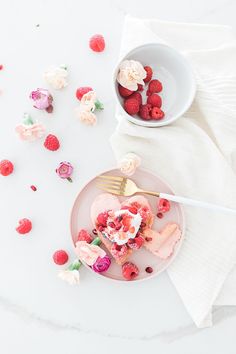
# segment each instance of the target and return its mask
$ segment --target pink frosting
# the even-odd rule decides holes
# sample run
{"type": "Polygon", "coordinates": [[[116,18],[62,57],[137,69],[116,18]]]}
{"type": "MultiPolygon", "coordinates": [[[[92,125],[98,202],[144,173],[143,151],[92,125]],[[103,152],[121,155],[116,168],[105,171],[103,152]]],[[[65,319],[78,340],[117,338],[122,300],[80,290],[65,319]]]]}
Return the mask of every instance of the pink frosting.
{"type": "Polygon", "coordinates": [[[107,271],[111,264],[111,262],[110,258],[106,255],[106,256],[102,258],[98,257],[98,258],[94,264],[93,263],[92,268],[95,272],[99,272],[98,273],[107,271]]]}
{"type": "Polygon", "coordinates": [[[76,244],[75,252],[79,259],[83,262],[90,266],[91,266],[97,261],[98,257],[102,258],[106,256],[106,254],[104,250],[98,246],[96,245],[89,244],[85,241],[78,241],[76,244]]]}

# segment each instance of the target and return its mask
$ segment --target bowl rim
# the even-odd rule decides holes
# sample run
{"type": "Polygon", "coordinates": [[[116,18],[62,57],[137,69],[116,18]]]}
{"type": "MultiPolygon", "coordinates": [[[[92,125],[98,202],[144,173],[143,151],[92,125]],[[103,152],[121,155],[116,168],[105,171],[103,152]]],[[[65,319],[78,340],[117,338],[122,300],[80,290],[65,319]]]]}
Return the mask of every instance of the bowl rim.
{"type": "MultiPolygon", "coordinates": [[[[111,282],[126,284],[134,284],[144,282],[159,276],[160,274],[165,272],[172,264],[176,258],[182,247],[185,240],[186,234],[186,218],[185,211],[182,204],[179,204],[180,209],[182,218],[182,230],[181,238],[179,242],[180,244],[178,249],[173,255],[169,263],[159,272],[150,275],[146,278],[140,279],[136,279],[132,281],[128,281],[124,279],[120,280],[109,278],[99,273],[93,271],[87,264],[82,261],[83,266],[89,270],[92,275],[98,279],[104,279],[104,281],[111,282]]],[[[73,216],[75,205],[76,205],[77,199],[87,186],[90,183],[101,174],[105,174],[108,172],[119,169],[116,166],[112,166],[111,168],[101,171],[97,174],[91,177],[82,185],[77,194],[73,202],[73,205],[70,212],[70,238],[72,242],[73,248],[75,245],[73,238],[73,230],[72,226],[73,222],[73,216]]],[[[138,169],[150,174],[159,179],[169,188],[174,195],[176,194],[175,191],[169,183],[164,181],[160,176],[151,170],[143,168],[138,168],[138,169]]]]}
{"type": "Polygon", "coordinates": [[[150,42],[135,47],[129,51],[118,60],[113,71],[112,79],[113,77],[112,89],[116,99],[117,105],[118,103],[119,110],[125,117],[128,120],[134,124],[147,127],[154,128],[168,125],[172,123],[181,117],[188,110],[192,103],[196,94],[196,88],[197,90],[196,82],[192,65],[182,53],[173,47],[163,43],[155,42],[150,42]],[[172,118],[165,121],[164,120],[156,121],[152,121],[152,122],[139,119],[128,114],[124,109],[120,103],[116,90],[116,82],[117,82],[116,78],[119,66],[122,61],[133,52],[140,48],[148,47],[153,45],[156,46],[163,47],[172,51],[180,57],[184,64],[187,68],[189,72],[189,77],[191,80],[191,88],[192,86],[191,92],[183,108],[177,115],[172,118]]]}

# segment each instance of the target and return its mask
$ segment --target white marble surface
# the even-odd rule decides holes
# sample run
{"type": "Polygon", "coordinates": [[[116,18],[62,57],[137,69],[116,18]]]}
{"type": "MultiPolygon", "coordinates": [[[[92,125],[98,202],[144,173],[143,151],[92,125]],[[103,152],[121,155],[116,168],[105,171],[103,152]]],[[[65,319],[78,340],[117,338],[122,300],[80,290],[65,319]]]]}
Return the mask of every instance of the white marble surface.
{"type": "Polygon", "coordinates": [[[212,329],[198,330],[194,325],[166,274],[144,283],[132,284],[113,284],[97,278],[85,270],[81,271],[81,286],[77,288],[70,287],[56,278],[58,267],[53,264],[51,257],[55,249],[64,248],[73,256],[69,227],[69,217],[72,204],[77,192],[87,179],[104,169],[113,166],[115,162],[109,144],[109,137],[115,127],[114,112],[115,106],[111,90],[111,73],[118,54],[123,22],[126,13],[141,17],[154,17],[165,20],[205,23],[218,23],[232,25],[236,31],[235,19],[236,3],[232,0],[200,0],[192,2],[185,0],[156,0],[140,2],[134,0],[96,1],[54,0],[33,2],[28,0],[15,1],[9,0],[1,4],[0,18],[1,50],[0,62],[6,67],[0,73],[0,112],[1,118],[0,141],[0,159],[8,158],[15,163],[15,173],[7,178],[0,178],[1,251],[0,264],[1,283],[0,290],[0,338],[1,352],[5,354],[78,353],[88,354],[99,353],[156,353],[160,351],[164,353],[236,353],[233,345],[236,321],[236,307],[216,308],[214,316],[215,325],[212,329]],[[30,90],[44,85],[41,74],[49,65],[67,63],[70,73],[70,85],[63,91],[55,93],[55,113],[51,116],[32,109],[28,97],[30,90]],[[25,111],[46,123],[49,131],[58,135],[63,145],[55,154],[45,150],[40,141],[34,144],[22,143],[15,137],[14,128],[25,111]],[[74,118],[74,109],[77,103],[74,94],[76,88],[82,85],[92,85],[105,105],[105,110],[100,116],[98,126],[93,128],[83,126],[74,118]],[[60,160],[69,160],[76,166],[73,185],[57,178],[54,169],[60,160]],[[88,37],[95,33],[103,33],[107,42],[107,50],[99,56],[88,49],[88,37]],[[16,222],[21,217],[31,217],[34,227],[29,236],[21,237],[14,231],[16,222]],[[32,184],[37,185],[38,191],[34,193],[28,188],[32,184]]]}

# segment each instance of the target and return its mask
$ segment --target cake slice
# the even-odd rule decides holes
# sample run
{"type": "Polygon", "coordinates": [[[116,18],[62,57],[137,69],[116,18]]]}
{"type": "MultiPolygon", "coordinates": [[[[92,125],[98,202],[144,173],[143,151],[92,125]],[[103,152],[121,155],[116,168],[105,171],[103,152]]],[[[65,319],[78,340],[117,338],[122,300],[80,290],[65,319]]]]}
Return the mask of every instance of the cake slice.
{"type": "Polygon", "coordinates": [[[142,234],[145,240],[144,245],[150,252],[162,259],[166,259],[172,255],[174,251],[174,248],[177,242],[180,240],[181,236],[181,231],[177,223],[168,223],[162,230],[161,232],[156,231],[149,228],[145,229],[142,234]]]}

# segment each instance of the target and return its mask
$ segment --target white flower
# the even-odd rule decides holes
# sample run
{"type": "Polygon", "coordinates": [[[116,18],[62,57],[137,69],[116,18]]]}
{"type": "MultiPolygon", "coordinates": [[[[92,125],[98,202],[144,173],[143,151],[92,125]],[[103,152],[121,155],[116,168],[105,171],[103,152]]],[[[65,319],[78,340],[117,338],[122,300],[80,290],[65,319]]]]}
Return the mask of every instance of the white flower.
{"type": "Polygon", "coordinates": [[[92,112],[91,111],[81,110],[82,107],[80,106],[77,110],[76,108],[76,113],[81,121],[82,122],[88,125],[95,125],[97,121],[96,115],[92,112]]]}
{"type": "Polygon", "coordinates": [[[81,102],[80,106],[82,111],[94,111],[96,107],[95,105],[96,99],[96,93],[94,91],[90,91],[88,92],[82,96],[81,101],[81,102]]]}
{"type": "Polygon", "coordinates": [[[147,74],[141,63],[137,61],[131,60],[126,60],[121,63],[119,67],[119,71],[117,77],[117,81],[124,87],[130,90],[135,91],[138,89],[138,84],[144,85],[144,83],[143,79],[145,79],[147,74]]]}
{"type": "Polygon", "coordinates": [[[68,85],[67,80],[68,73],[66,69],[62,67],[52,67],[44,73],[44,78],[48,84],[54,88],[55,89],[61,89],[67,86],[68,85]]]}
{"type": "Polygon", "coordinates": [[[121,172],[128,176],[130,176],[135,173],[136,168],[140,166],[141,162],[141,161],[140,157],[133,153],[128,153],[119,161],[118,166],[120,168],[121,172]]]}
{"type": "Polygon", "coordinates": [[[59,278],[65,281],[71,285],[79,284],[80,280],[80,275],[78,270],[62,270],[58,275],[59,278]]]}

